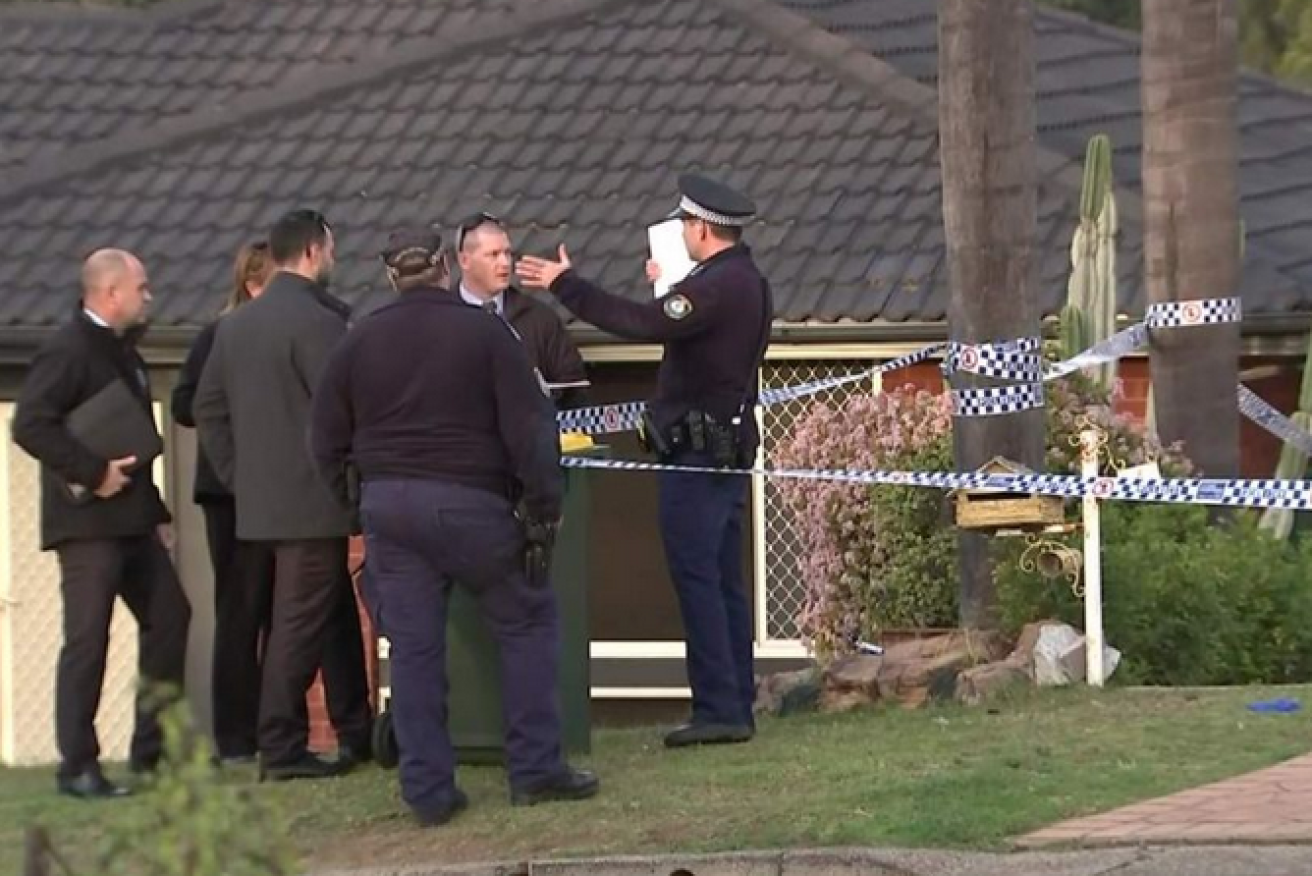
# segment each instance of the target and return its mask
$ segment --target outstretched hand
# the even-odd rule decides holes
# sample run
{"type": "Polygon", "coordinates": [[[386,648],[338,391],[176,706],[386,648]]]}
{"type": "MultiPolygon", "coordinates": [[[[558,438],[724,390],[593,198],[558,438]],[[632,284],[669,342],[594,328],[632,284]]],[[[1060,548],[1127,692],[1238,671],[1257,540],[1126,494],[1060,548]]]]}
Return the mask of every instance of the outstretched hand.
{"type": "Polygon", "coordinates": [[[527,255],[520,258],[516,267],[517,274],[521,282],[530,288],[547,289],[566,271],[572,267],[565,245],[561,244],[558,251],[558,259],[554,261],[527,255]]]}

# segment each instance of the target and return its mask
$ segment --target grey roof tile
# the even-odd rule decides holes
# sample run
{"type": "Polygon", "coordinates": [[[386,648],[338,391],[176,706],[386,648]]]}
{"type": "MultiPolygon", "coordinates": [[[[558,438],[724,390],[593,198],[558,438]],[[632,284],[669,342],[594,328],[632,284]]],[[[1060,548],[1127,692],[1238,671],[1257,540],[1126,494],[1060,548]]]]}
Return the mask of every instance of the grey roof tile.
{"type": "MultiPolygon", "coordinates": [[[[670,209],[677,172],[692,165],[722,175],[752,192],[762,211],[748,238],[775,287],[782,320],[940,320],[947,306],[934,111],[913,110],[818,66],[784,37],[773,37],[701,0],[636,1],[598,13],[381,80],[252,124],[156,150],[0,207],[0,289],[23,283],[23,292],[0,294],[0,322],[43,325],[58,319],[59,286],[41,270],[57,253],[82,252],[109,239],[140,249],[161,291],[157,319],[165,325],[196,325],[211,317],[230,265],[214,251],[261,233],[280,211],[302,203],[324,210],[339,232],[339,290],[358,304],[382,293],[375,253],[397,216],[422,215],[449,225],[480,206],[509,218],[518,248],[546,252],[565,239],[582,270],[623,294],[648,295],[640,276],[648,223],[670,209]]],[[[107,40],[80,26],[62,27],[59,39],[98,47],[32,55],[37,74],[17,80],[13,57],[0,61],[0,107],[18,107],[24,126],[0,126],[0,156],[60,146],[60,124],[113,136],[148,113],[182,113],[234,105],[267,89],[312,82],[348,60],[367,68],[397,40],[504,17],[522,0],[416,0],[315,2],[229,0],[223,13],[144,33],[137,66],[120,66],[107,40]]],[[[1257,306],[1310,308],[1312,271],[1303,204],[1312,185],[1312,99],[1246,78],[1242,112],[1246,201],[1257,306]]],[[[1138,128],[1134,43],[1069,17],[1038,14],[1045,41],[1040,68],[1042,146],[1076,161],[1091,128],[1105,125],[1116,137],[1118,184],[1134,185],[1138,128]]],[[[882,57],[908,77],[934,82],[934,0],[784,0],[882,57]]],[[[1075,192],[1055,179],[1042,185],[1040,204],[1044,309],[1060,305],[1075,192]]],[[[1143,297],[1129,220],[1122,249],[1123,300],[1136,307],[1143,297]]]]}

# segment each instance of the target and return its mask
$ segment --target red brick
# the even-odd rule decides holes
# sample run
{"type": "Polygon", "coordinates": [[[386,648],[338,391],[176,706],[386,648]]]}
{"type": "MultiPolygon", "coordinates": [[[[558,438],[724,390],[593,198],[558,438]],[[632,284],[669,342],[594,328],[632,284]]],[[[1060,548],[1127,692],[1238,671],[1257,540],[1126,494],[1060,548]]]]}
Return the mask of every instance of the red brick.
{"type": "Polygon", "coordinates": [[[939,394],[945,390],[945,386],[939,366],[936,362],[923,362],[912,366],[883,374],[882,382],[885,387],[901,387],[909,384],[917,389],[939,394]]]}

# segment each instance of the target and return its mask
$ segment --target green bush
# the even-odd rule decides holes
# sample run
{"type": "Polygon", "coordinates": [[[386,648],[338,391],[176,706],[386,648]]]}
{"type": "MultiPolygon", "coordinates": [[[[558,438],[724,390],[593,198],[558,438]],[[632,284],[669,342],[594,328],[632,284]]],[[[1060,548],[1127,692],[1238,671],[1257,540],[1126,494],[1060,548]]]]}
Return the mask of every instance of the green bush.
{"type": "Polygon", "coordinates": [[[186,704],[180,701],[169,707],[161,716],[165,734],[165,759],[152,786],[142,794],[142,806],[130,819],[115,822],[97,857],[96,876],[266,876],[286,876],[296,871],[285,822],[270,805],[252,793],[252,788],[226,784],[212,761],[209,745],[192,729],[186,704]]]}
{"type": "MultiPolygon", "coordinates": [[[[1102,506],[1103,538],[1102,564],[1104,628],[1107,642],[1123,654],[1114,679],[1124,683],[1186,685],[1305,682],[1312,676],[1312,591],[1307,576],[1312,567],[1312,546],[1278,541],[1257,529],[1255,515],[1241,514],[1222,527],[1209,523],[1207,508],[1109,503],[1102,506]]],[[[1083,628],[1083,604],[1064,581],[1052,581],[1021,572],[1015,560],[1021,546],[1010,545],[996,567],[1000,612],[1005,628],[1014,632],[1027,622],[1053,617],[1083,628]]]]}
{"type": "MultiPolygon", "coordinates": [[[[880,630],[956,626],[958,610],[956,531],[951,524],[951,513],[943,492],[919,487],[880,486],[869,489],[869,509],[858,524],[882,536],[853,540],[845,575],[850,576],[847,583],[865,609],[861,616],[861,638],[877,638],[880,630]]],[[[889,459],[889,469],[908,471],[943,471],[952,469],[952,450],[949,441],[941,440],[918,449],[897,454],[889,459]]]]}

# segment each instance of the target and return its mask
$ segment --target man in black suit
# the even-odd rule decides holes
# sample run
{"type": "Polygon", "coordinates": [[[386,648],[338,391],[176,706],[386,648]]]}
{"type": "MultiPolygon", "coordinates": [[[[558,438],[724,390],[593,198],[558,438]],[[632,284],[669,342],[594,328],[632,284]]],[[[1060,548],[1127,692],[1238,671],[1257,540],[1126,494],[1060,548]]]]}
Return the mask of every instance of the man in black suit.
{"type": "MultiPolygon", "coordinates": [[[[502,222],[488,213],[478,213],[459,224],[456,242],[457,259],[462,272],[457,292],[467,304],[481,307],[499,315],[510,324],[524,345],[530,363],[548,384],[584,382],[587,378],[585,365],[561,318],[549,304],[522,291],[511,285],[512,243],[502,222]]],[[[559,408],[577,408],[586,403],[587,393],[581,386],[557,391],[555,397],[559,408]]]]}
{"type": "Polygon", "coordinates": [[[153,481],[148,460],[101,458],[73,436],[67,425],[68,415],[115,381],[122,381],[140,404],[142,417],[153,417],[146,365],[135,349],[151,299],[144,265],[129,252],[107,249],[94,252],[83,265],[83,296],[76,313],[36,354],[20,393],[12,429],[14,441],[41,463],[41,547],[58,553],[64,609],[64,638],[56,676],[56,729],[62,761],[58,773],[59,792],[78,797],[122,797],[129,791],[106,780],[99,763],[100,750],[94,724],[104,678],[111,614],[115,599],[121,596],[139,625],[139,672],[143,681],[130,753],[134,772],[149,772],[159,764],[164,740],[156,717],[164,685],[175,696],[183,684],[190,609],[165,546],[172,542],[171,518],[153,481]],[[73,498],[93,494],[87,502],[73,498]]]}
{"type": "Polygon", "coordinates": [[[333,233],[321,215],[310,211],[295,211],[279,219],[269,235],[270,254],[278,269],[260,297],[222,319],[193,404],[200,440],[219,479],[231,489],[237,503],[237,535],[240,540],[268,542],[276,558],[271,618],[263,668],[258,735],[262,775],[275,780],[335,776],[368,755],[371,718],[361,630],[346,558],[353,514],[319,481],[307,447],[310,399],[328,355],[347,330],[348,308],[323,288],[335,263],[333,233]],[[340,697],[339,758],[330,761],[308,751],[307,693],[327,647],[324,665],[336,661],[334,694],[340,697]]]}

